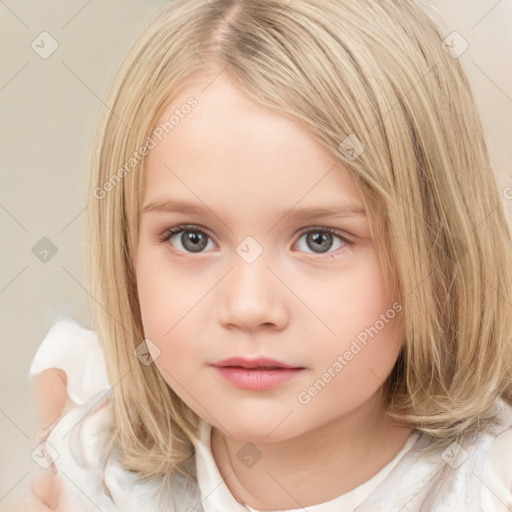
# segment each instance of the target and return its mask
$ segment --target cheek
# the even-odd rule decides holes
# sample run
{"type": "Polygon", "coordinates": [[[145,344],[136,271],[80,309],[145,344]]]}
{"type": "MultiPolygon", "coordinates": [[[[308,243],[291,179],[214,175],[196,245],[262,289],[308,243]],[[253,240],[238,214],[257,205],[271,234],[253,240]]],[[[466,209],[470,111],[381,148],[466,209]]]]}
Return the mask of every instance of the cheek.
{"type": "Polygon", "coordinates": [[[339,277],[315,289],[311,288],[308,294],[310,298],[317,306],[319,313],[335,336],[331,336],[333,342],[338,348],[342,345],[361,334],[360,338],[364,338],[364,332],[377,323],[378,330],[382,332],[383,337],[391,337],[395,322],[393,319],[399,314],[393,308],[394,298],[387,292],[380,266],[374,251],[361,252],[356,265],[339,274],[339,277]],[[380,319],[385,316],[385,329],[380,319]]]}
{"type": "Polygon", "coordinates": [[[179,383],[188,377],[182,373],[189,369],[183,362],[197,360],[197,354],[199,349],[194,341],[193,328],[190,323],[193,319],[193,307],[200,300],[201,296],[184,273],[177,269],[172,269],[165,258],[165,254],[145,254],[142,250],[138,256],[136,272],[138,295],[145,338],[150,339],[159,351],[152,353],[155,364],[165,381],[179,393],[179,383]]]}
{"type": "Polygon", "coordinates": [[[185,306],[193,299],[193,287],[184,278],[184,274],[178,269],[174,269],[170,266],[164,250],[149,250],[139,249],[136,271],[137,287],[142,320],[146,337],[162,338],[173,327],[186,312],[185,306]]]}
{"type": "MultiPolygon", "coordinates": [[[[357,390],[357,396],[371,396],[383,382],[395,364],[401,345],[401,337],[399,327],[399,318],[401,307],[387,291],[384,282],[379,263],[373,251],[363,256],[356,267],[342,276],[336,283],[332,283],[324,296],[337,299],[331,302],[323,301],[328,306],[324,309],[326,324],[336,333],[325,338],[328,342],[326,349],[321,357],[325,369],[336,375],[335,383],[330,392],[342,392],[348,389],[357,390]]],[[[325,375],[326,380],[330,377],[325,375]]]]}
{"type": "Polygon", "coordinates": [[[365,316],[359,311],[360,316],[356,319],[347,316],[347,323],[351,322],[349,326],[338,323],[338,336],[332,338],[337,341],[325,346],[324,352],[317,361],[315,374],[301,390],[303,394],[298,397],[301,404],[308,403],[312,409],[328,411],[333,419],[358,407],[373,396],[384,383],[394,366],[400,350],[401,342],[397,326],[399,313],[390,305],[389,309],[377,309],[379,313],[383,313],[386,321],[373,314],[374,310],[368,310],[372,314],[365,316]]]}

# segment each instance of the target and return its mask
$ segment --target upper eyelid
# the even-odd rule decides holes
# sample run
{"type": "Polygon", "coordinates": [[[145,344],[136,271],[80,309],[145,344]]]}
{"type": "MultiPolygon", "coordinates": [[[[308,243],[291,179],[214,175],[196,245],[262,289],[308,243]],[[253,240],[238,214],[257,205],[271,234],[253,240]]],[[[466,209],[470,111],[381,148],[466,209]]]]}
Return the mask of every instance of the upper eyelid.
{"type": "MultiPolygon", "coordinates": [[[[198,231],[203,232],[209,236],[210,230],[199,225],[195,224],[178,224],[178,225],[165,229],[165,234],[172,231],[177,232],[189,230],[192,231],[198,231]]],[[[300,229],[298,233],[303,233],[312,230],[316,229],[320,231],[323,230],[328,231],[332,231],[339,234],[345,233],[343,230],[325,225],[312,225],[300,229]]],[[[347,236],[350,235],[346,232],[347,236]]]]}
{"type": "MultiPolygon", "coordinates": [[[[299,237],[311,231],[323,231],[332,233],[335,236],[339,238],[347,244],[355,243],[352,239],[356,237],[347,233],[340,229],[327,226],[314,225],[299,229],[299,237]]],[[[176,235],[181,232],[189,230],[190,231],[196,231],[204,233],[211,239],[216,238],[209,234],[209,230],[198,225],[194,224],[181,224],[165,230],[164,234],[162,236],[162,240],[176,235]]]]}

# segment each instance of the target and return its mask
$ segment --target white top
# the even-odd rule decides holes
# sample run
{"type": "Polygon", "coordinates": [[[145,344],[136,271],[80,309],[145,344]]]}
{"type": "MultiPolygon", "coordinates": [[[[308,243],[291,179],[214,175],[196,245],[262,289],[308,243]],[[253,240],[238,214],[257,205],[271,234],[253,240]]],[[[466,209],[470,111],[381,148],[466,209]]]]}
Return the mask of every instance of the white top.
{"type": "MultiPolygon", "coordinates": [[[[46,368],[59,368],[67,374],[67,388],[71,401],[77,406],[65,412],[46,439],[46,452],[55,463],[58,470],[67,477],[62,480],[66,489],[64,499],[68,507],[75,512],[102,511],[137,512],[144,511],[171,510],[175,508],[159,508],[155,498],[158,481],[137,482],[133,473],[124,470],[115,456],[108,460],[104,470],[98,462],[101,458],[101,433],[107,435],[111,417],[108,396],[109,385],[102,351],[96,333],[84,328],[71,319],[63,319],[54,324],[38,348],[29,371],[29,380],[46,368]]],[[[212,425],[201,419],[199,427],[200,440],[195,443],[195,462],[200,498],[197,510],[208,512],[261,512],[253,508],[237,502],[222,478],[212,454],[210,440],[212,425]]],[[[493,439],[486,454],[481,487],[481,507],[484,512],[510,512],[512,508],[512,429],[508,428],[493,439]]],[[[313,506],[289,510],[285,512],[354,512],[386,478],[400,461],[414,446],[421,434],[414,430],[398,454],[374,476],[354,489],[332,500],[313,506]]],[[[428,465],[432,463],[428,456],[420,454],[407,474],[417,474],[419,487],[428,465]]],[[[194,490],[186,489],[191,501],[194,490]]],[[[177,511],[195,510],[178,506],[177,511]]],[[[406,507],[403,512],[413,510],[406,507]]],[[[459,510],[452,507],[451,512],[459,510]]]]}

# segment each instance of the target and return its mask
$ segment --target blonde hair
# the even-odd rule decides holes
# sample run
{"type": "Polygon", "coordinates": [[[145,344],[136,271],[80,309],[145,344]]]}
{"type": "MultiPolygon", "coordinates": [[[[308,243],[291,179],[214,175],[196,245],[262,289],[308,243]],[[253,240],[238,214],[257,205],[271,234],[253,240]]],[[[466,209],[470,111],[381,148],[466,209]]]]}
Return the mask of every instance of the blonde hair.
{"type": "Polygon", "coordinates": [[[180,474],[195,478],[186,462],[193,453],[192,441],[197,435],[198,417],[165,382],[154,365],[142,365],[133,353],[144,339],[133,261],[137,245],[145,160],[131,161],[135,152],[145,146],[166,105],[189,83],[198,77],[226,72],[249,97],[300,123],[352,173],[360,187],[388,288],[397,292],[402,309],[403,347],[395,366],[383,386],[389,418],[433,436],[434,443],[443,443],[493,417],[500,396],[512,404],[512,311],[511,239],[472,94],[458,60],[443,51],[439,30],[420,8],[405,0],[296,0],[286,7],[284,0],[173,0],[146,26],[124,60],[107,95],[94,140],[89,186],[88,217],[88,275],[95,328],[105,351],[112,392],[115,426],[109,449],[119,446],[124,467],[138,473],[143,478],[180,474]],[[366,148],[355,158],[344,150],[347,141],[360,141],[366,148]]]}

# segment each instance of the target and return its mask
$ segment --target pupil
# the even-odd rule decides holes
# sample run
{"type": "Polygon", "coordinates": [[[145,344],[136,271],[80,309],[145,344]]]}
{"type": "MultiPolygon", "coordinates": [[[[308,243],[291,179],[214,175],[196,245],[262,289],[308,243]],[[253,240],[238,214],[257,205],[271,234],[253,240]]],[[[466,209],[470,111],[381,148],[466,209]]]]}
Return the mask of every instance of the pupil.
{"type": "Polygon", "coordinates": [[[190,231],[183,234],[182,238],[182,242],[184,246],[187,250],[191,250],[193,252],[198,252],[203,249],[206,245],[206,237],[196,232],[190,231]]]}
{"type": "Polygon", "coordinates": [[[315,252],[324,252],[329,249],[332,244],[332,234],[328,233],[317,232],[313,232],[308,235],[308,242],[313,241],[312,248],[315,252]],[[320,248],[320,250],[317,249],[320,248]],[[326,249],[324,250],[321,249],[326,249]]]}

